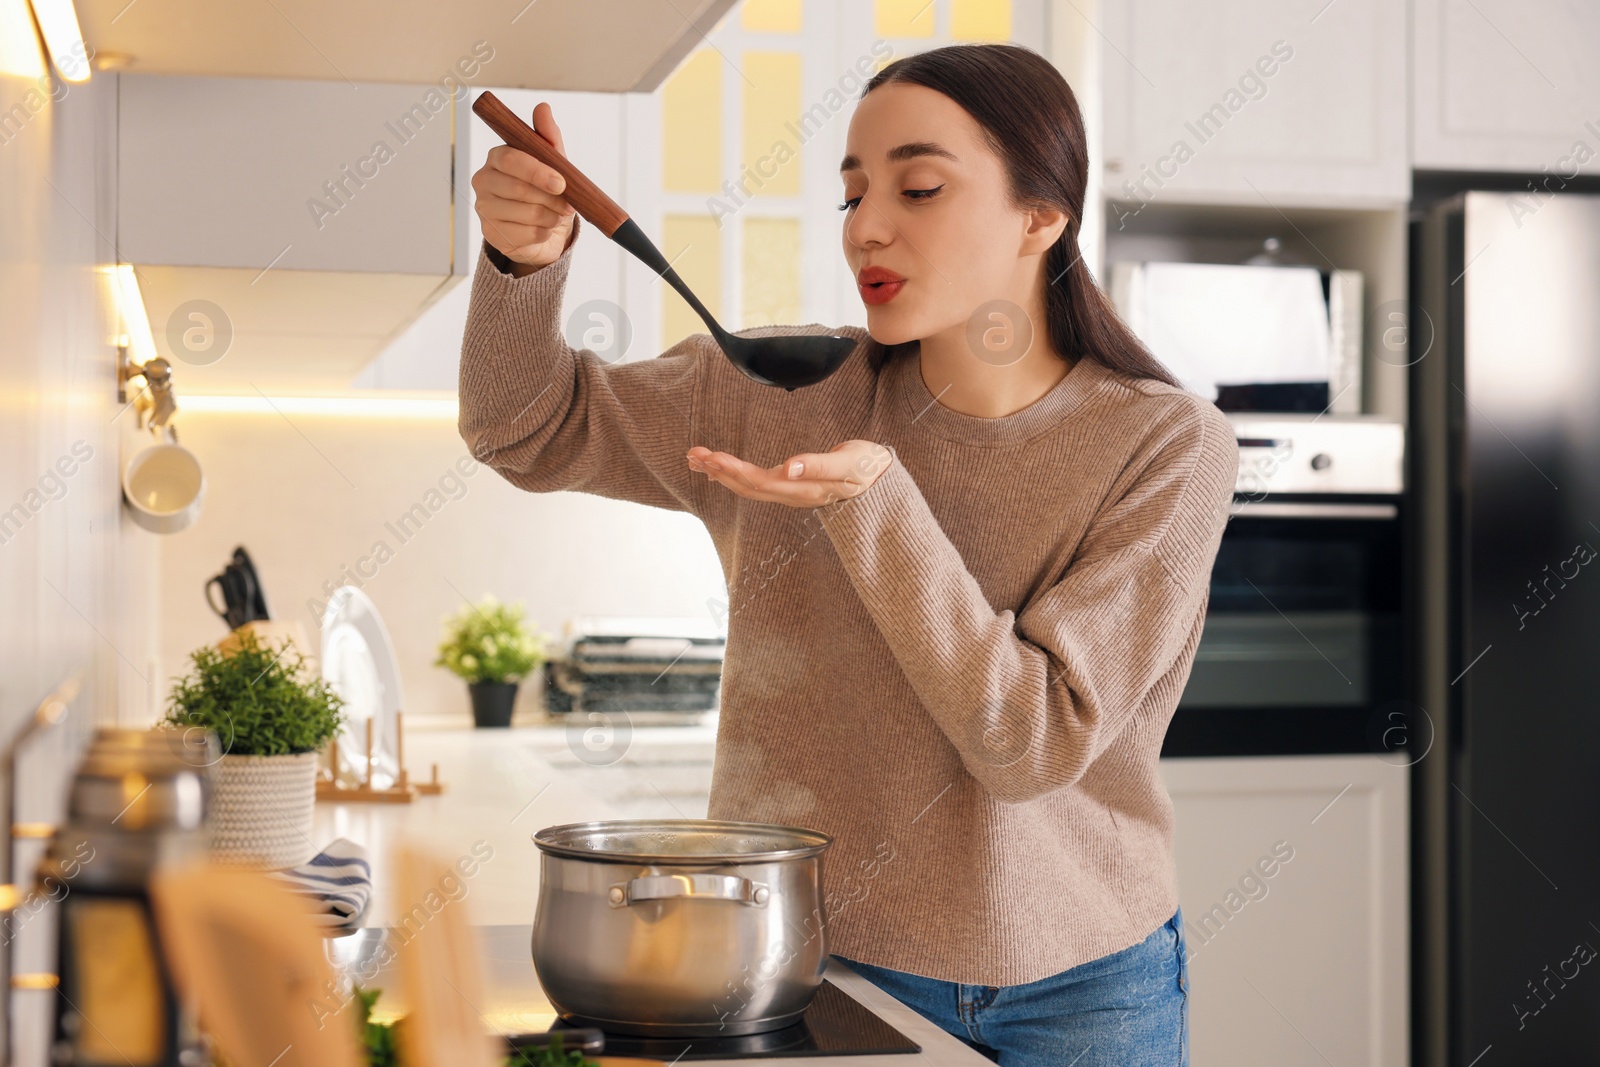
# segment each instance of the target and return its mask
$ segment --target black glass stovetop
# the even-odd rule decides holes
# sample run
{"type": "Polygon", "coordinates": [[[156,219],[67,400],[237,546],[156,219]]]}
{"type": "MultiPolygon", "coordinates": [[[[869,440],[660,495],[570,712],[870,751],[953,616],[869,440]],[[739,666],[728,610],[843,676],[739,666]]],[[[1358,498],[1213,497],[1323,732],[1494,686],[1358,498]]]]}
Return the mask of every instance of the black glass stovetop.
{"type": "MultiPolygon", "coordinates": [[[[694,1038],[672,1037],[649,1037],[606,1033],[603,1055],[643,1057],[665,1061],[916,1053],[922,1048],[856,1000],[825,979],[799,1021],[779,1030],[739,1036],[694,1038]]],[[[559,1019],[550,1028],[551,1032],[579,1028],[559,1019]]]]}
{"type": "MultiPolygon", "coordinates": [[[[922,1047],[825,978],[799,1021],[780,1030],[741,1036],[696,1038],[664,1038],[606,1033],[602,1055],[636,1056],[664,1061],[919,1053],[922,1047]]],[[[531,925],[474,926],[481,952],[484,986],[474,1004],[491,1028],[504,1036],[594,1027],[572,1025],[556,1016],[538,981],[531,959],[531,925]]],[[[399,955],[391,950],[392,928],[371,926],[328,941],[330,961],[337,970],[368,988],[383,990],[377,1008],[385,1014],[404,1015],[403,983],[394,964],[399,955]]]]}

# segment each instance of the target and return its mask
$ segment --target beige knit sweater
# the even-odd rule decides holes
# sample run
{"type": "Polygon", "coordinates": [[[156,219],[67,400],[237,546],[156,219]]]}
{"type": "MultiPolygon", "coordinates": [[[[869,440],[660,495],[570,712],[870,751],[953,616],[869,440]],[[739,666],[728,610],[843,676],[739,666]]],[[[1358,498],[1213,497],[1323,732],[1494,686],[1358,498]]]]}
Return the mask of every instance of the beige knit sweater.
{"type": "MultiPolygon", "coordinates": [[[[1000,419],[963,415],[936,402],[911,355],[873,374],[859,348],[829,380],[792,391],[757,384],[735,368],[706,333],[687,337],[657,357],[611,363],[565,342],[562,309],[572,246],[557,261],[519,280],[479,252],[460,366],[460,432],[474,454],[529,492],[580,491],[693,514],[706,524],[726,572],[728,630],[709,817],[814,827],[835,838],[823,861],[828,952],[947,981],[1001,986],[1034,981],[1141,942],[1177,909],[1172,806],[1158,773],[1158,749],[1187,678],[1205,617],[1209,576],[1237,477],[1238,452],[1230,421],[1208,400],[1154,381],[1127,379],[1084,359],[1039,401],[1000,419]],[[686,466],[686,450],[700,444],[766,467],[858,437],[887,444],[895,459],[865,492],[813,510],[745,499],[686,466]]],[[[742,334],[845,333],[866,340],[863,328],[812,324],[742,330],[742,334]]]]}

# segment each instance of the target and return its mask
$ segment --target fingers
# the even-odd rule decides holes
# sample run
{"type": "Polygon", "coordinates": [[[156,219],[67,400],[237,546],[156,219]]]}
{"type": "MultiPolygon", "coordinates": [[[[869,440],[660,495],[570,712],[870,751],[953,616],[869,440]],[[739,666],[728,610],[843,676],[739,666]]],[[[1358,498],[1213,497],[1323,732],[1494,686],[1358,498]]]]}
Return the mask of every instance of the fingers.
{"type": "Polygon", "coordinates": [[[541,101],[536,107],[533,113],[532,122],[534,129],[553,145],[558,153],[565,157],[566,153],[561,133],[553,117],[553,112],[548,102],[541,101]]]}
{"type": "Polygon", "coordinates": [[[558,197],[565,189],[565,180],[559,172],[531,155],[509,145],[502,144],[492,147],[487,155],[485,167],[480,169],[474,177],[476,182],[477,174],[492,175],[497,172],[520,182],[527,195],[537,197],[558,197]]]}
{"type": "Polygon", "coordinates": [[[779,469],[787,479],[847,483],[851,484],[870,483],[888,461],[889,451],[881,446],[865,447],[859,442],[843,442],[828,453],[803,453],[790,457],[779,469]]]}
{"type": "Polygon", "coordinates": [[[489,165],[474,174],[472,185],[479,197],[492,196],[504,199],[546,204],[553,207],[564,202],[563,198],[545,189],[538,188],[524,180],[505,171],[489,165]]]}
{"type": "MultiPolygon", "coordinates": [[[[515,187],[501,184],[508,191],[490,190],[510,198],[538,200],[546,194],[559,196],[565,189],[565,180],[559,171],[525,152],[507,145],[497,145],[488,154],[486,165],[478,174],[493,175],[497,172],[523,184],[515,187]]],[[[559,155],[566,156],[563,136],[553,117],[553,111],[548,102],[541,101],[534,110],[531,124],[535,132],[552,145],[559,155]]],[[[474,175],[474,188],[480,190],[474,175]]]]}
{"type": "MultiPolygon", "coordinates": [[[[567,185],[562,173],[530,154],[505,144],[490,148],[484,165],[473,174],[470,182],[474,192],[474,208],[480,220],[485,239],[509,259],[538,267],[552,261],[562,252],[559,247],[575,222],[575,209],[563,195],[567,185]]],[[[533,110],[532,129],[562,157],[566,155],[563,139],[549,103],[543,101],[533,110]]]]}
{"type": "Polygon", "coordinates": [[[552,229],[563,224],[572,213],[570,209],[554,208],[543,203],[510,198],[489,194],[482,194],[476,202],[479,215],[483,220],[552,229]]]}
{"type": "Polygon", "coordinates": [[[771,469],[763,468],[728,454],[696,446],[685,456],[690,467],[747,498],[803,506],[817,506],[858,495],[874,482],[888,460],[889,450],[869,442],[848,442],[829,453],[797,455],[771,469]],[[797,477],[788,474],[794,463],[801,463],[802,471],[797,477]],[[840,452],[851,444],[871,447],[856,447],[840,452]]]}
{"type": "Polygon", "coordinates": [[[496,248],[512,260],[519,260],[525,254],[535,254],[551,240],[552,230],[545,228],[520,226],[516,224],[484,220],[482,224],[484,236],[496,248]]]}

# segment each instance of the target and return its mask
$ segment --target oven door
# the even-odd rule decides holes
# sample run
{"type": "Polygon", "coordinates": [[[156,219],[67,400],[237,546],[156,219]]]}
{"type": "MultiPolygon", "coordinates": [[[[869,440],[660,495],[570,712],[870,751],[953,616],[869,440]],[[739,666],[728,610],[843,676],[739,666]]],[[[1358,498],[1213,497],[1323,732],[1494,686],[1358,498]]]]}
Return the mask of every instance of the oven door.
{"type": "Polygon", "coordinates": [[[1368,752],[1390,750],[1397,716],[1405,716],[1403,677],[1400,499],[1393,496],[1287,494],[1236,502],[1212,574],[1205,626],[1187,685],[1166,736],[1163,756],[1250,755],[1368,752]]]}

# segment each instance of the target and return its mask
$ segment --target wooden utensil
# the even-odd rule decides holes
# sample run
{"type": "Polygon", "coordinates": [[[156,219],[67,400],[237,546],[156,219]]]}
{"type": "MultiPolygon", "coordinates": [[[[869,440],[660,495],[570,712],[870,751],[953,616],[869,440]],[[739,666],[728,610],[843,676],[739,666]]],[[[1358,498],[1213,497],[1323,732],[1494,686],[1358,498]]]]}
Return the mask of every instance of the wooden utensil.
{"type": "Polygon", "coordinates": [[[858,344],[854,339],[835,335],[784,335],[755,338],[734,336],[724,329],[685,284],[667,260],[626,212],[555,148],[500,101],[492,92],[485,91],[472,103],[473,111],[509,145],[529,154],[560,173],[567,183],[563,195],[581,216],[664,278],[694,309],[731,362],[746,375],[763,384],[792,389],[819,382],[837,370],[858,344]]]}
{"type": "Polygon", "coordinates": [[[260,871],[201,866],[156,871],[151,878],[150,893],[176,986],[195,1004],[202,1028],[211,1034],[229,1061],[236,1064],[272,1064],[276,1067],[364,1067],[355,1026],[343,1009],[322,939],[303,899],[260,871]]]}
{"type": "Polygon", "coordinates": [[[419,904],[427,918],[397,951],[397,962],[407,1009],[402,1037],[408,1063],[455,1067],[498,1067],[495,1040],[490,1036],[479,1006],[485,1003],[483,968],[476,935],[468,921],[465,900],[441,897],[439,890],[440,874],[454,872],[453,864],[409,843],[398,846],[393,870],[401,901],[419,904]],[[422,902],[433,898],[444,901],[438,911],[432,911],[422,902]]]}

